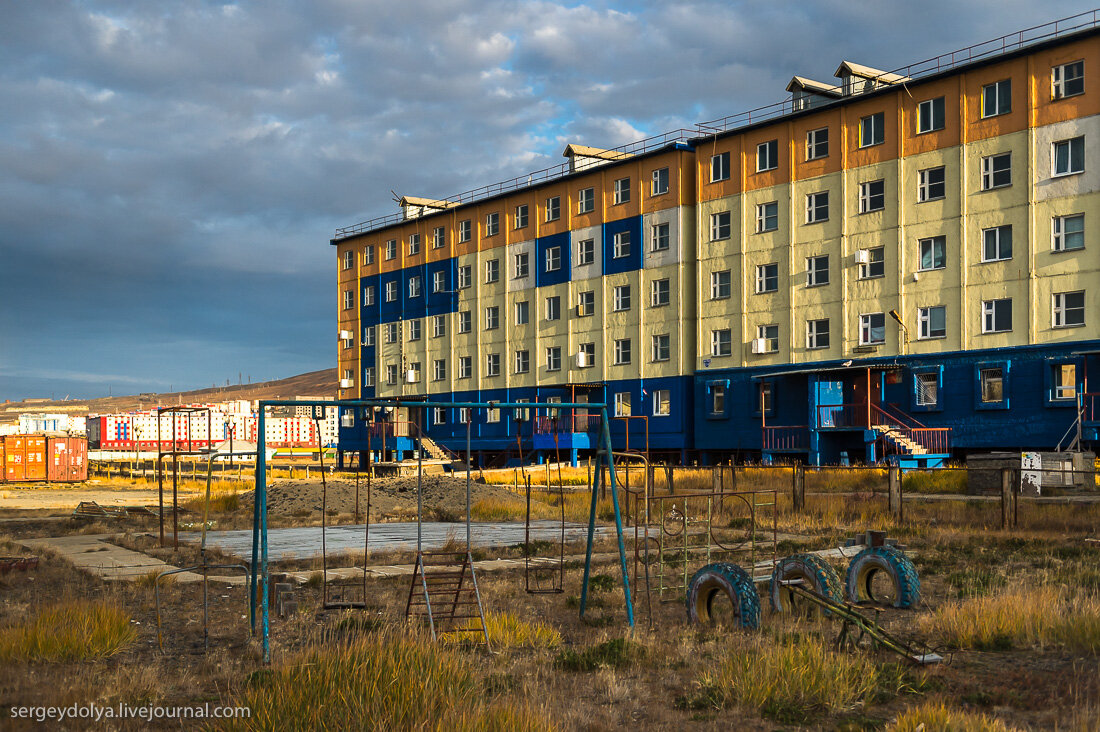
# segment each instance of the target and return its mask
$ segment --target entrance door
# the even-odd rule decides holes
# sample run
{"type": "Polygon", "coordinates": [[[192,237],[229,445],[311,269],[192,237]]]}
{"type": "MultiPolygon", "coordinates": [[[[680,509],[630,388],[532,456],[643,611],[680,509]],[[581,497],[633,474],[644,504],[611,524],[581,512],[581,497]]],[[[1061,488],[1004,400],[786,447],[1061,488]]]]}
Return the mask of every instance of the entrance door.
{"type": "Polygon", "coordinates": [[[820,427],[833,427],[842,426],[843,416],[843,410],[841,406],[844,402],[844,395],[843,382],[839,380],[818,380],[816,387],[816,403],[818,407],[820,427]],[[837,407],[831,410],[827,407],[837,407]]]}

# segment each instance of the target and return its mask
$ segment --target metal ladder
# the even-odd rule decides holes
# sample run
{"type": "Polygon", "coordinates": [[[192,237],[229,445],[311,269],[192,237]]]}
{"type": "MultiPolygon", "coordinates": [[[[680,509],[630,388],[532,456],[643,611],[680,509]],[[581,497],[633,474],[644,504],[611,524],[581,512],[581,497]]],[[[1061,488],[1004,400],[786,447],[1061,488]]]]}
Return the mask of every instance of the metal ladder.
{"type": "Polygon", "coordinates": [[[490,646],[471,553],[441,552],[419,552],[417,558],[406,607],[406,619],[417,618],[427,621],[434,641],[441,633],[480,633],[485,645],[490,646]]]}

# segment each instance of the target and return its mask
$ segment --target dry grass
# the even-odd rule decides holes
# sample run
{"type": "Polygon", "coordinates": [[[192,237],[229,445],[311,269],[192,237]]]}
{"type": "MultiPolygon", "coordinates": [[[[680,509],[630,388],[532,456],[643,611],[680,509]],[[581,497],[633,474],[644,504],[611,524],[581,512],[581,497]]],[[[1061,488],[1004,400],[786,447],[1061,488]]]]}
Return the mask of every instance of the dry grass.
{"type": "Polygon", "coordinates": [[[1048,585],[1014,589],[993,596],[975,597],[948,603],[920,619],[920,628],[956,647],[983,650],[1006,650],[1018,647],[1060,645],[1073,651],[1095,654],[1100,652],[1100,598],[1092,595],[1072,596],[1064,589],[1048,585]]]}
{"type": "MultiPolygon", "coordinates": [[[[557,630],[541,622],[528,622],[511,613],[486,613],[485,621],[490,647],[495,651],[517,648],[536,649],[550,649],[558,647],[561,643],[561,635],[557,630]]],[[[447,633],[442,636],[443,641],[451,644],[482,640],[480,636],[464,633],[447,633]]],[[[472,622],[465,627],[477,627],[477,623],[472,622]]]]}
{"type": "Polygon", "coordinates": [[[979,713],[973,713],[947,707],[943,702],[927,702],[921,705],[909,708],[886,728],[887,732],[953,732],[1013,732],[1019,728],[1010,727],[1002,721],[979,713]]]}
{"type": "Polygon", "coordinates": [[[338,648],[313,649],[301,652],[274,669],[253,672],[244,690],[232,702],[248,706],[253,711],[251,719],[226,721],[224,729],[351,730],[369,729],[476,730],[541,730],[551,728],[541,715],[520,698],[493,695],[472,660],[432,643],[421,636],[388,629],[338,648]]]}
{"type": "Polygon", "coordinates": [[[21,624],[0,630],[0,660],[11,661],[61,662],[98,659],[113,656],[135,639],[136,634],[130,622],[130,615],[115,605],[83,601],[69,601],[44,608],[21,624]]]}
{"type": "Polygon", "coordinates": [[[963,469],[953,470],[911,471],[904,474],[902,480],[903,492],[923,494],[963,494],[967,493],[968,477],[967,471],[963,469]]]}

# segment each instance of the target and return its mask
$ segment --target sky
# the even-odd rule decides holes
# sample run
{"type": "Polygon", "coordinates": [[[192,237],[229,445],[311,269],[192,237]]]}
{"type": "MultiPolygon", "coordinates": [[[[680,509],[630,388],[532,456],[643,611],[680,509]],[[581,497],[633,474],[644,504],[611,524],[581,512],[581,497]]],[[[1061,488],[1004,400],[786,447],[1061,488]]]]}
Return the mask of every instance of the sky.
{"type": "Polygon", "coordinates": [[[1085,2],[1036,3],[1032,0],[925,0],[921,3],[859,0],[633,2],[288,0],[250,2],[0,0],[0,401],[31,397],[86,398],[279,378],[336,366],[337,260],[329,241],[338,227],[396,212],[391,192],[440,198],[560,163],[567,142],[610,147],[785,99],[785,85],[795,73],[827,81],[842,59],[888,70],[1092,8],[1085,2]]]}

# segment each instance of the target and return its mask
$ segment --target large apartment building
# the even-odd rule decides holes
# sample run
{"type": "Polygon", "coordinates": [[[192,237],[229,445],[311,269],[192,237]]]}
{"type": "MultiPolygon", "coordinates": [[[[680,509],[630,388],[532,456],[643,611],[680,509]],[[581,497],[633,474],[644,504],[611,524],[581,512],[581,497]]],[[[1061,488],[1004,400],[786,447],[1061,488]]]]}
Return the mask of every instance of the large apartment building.
{"type": "MultiPolygon", "coordinates": [[[[893,72],[842,62],[830,84],[795,76],[784,103],[612,150],[569,145],[561,167],[446,199],[403,198],[399,214],[340,230],[334,240],[339,260],[341,397],[429,397],[476,401],[592,401],[611,405],[615,446],[667,452],[682,460],[786,455],[816,463],[884,457],[932,464],[953,453],[982,449],[1052,448],[1076,438],[1096,440],[1100,386],[1088,391],[1088,369],[1100,379],[1100,158],[1100,26],[1090,14],[893,72]]],[[[583,412],[524,420],[527,415],[488,412],[471,426],[477,451],[519,444],[522,449],[586,449],[589,421],[583,412]]],[[[439,443],[465,444],[465,415],[438,409],[422,427],[439,443]]],[[[341,444],[355,450],[369,428],[346,419],[341,444]]]]}

